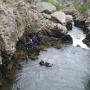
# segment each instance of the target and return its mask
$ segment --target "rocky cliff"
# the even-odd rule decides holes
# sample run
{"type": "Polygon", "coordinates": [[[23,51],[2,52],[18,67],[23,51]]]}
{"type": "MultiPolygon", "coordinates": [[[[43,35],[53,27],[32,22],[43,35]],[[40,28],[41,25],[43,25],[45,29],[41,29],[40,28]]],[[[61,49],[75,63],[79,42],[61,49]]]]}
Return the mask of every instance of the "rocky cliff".
{"type": "MultiPolygon", "coordinates": [[[[39,29],[43,29],[49,27],[49,28],[53,28],[55,26],[59,27],[60,30],[63,30],[64,28],[64,32],[68,32],[67,31],[65,26],[60,24],[59,22],[57,26],[57,23],[51,21],[51,16],[46,13],[48,12],[52,13],[50,12],[57,10],[54,8],[56,7],[52,5],[47,3],[45,4],[50,8],[48,9],[45,5],[43,8],[46,14],[42,13],[44,12],[39,12],[38,9],[40,5],[35,5],[36,1],[37,2],[39,1],[37,0],[32,3],[33,0],[32,1],[30,0],[18,0],[20,1],[16,0],[1,0],[0,3],[0,43],[1,41],[0,45],[0,48],[1,54],[3,50],[8,51],[11,56],[15,51],[16,49],[15,47],[19,37],[20,39],[25,31],[26,30],[30,30],[28,31],[32,30],[32,26],[31,28],[32,22],[36,22],[39,21],[40,25],[41,25],[39,29]]],[[[42,6],[41,7],[42,9],[42,6]]]]}

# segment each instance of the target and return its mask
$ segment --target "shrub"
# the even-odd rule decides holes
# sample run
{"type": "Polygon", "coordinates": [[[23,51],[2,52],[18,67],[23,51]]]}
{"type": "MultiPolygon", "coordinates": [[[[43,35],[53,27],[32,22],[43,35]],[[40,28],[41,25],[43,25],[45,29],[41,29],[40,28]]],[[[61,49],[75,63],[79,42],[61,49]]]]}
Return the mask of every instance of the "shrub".
{"type": "Polygon", "coordinates": [[[76,1],[76,0],[73,0],[73,3],[75,7],[80,13],[84,13],[86,10],[90,8],[90,0],[87,0],[85,3],[81,4],[79,4],[81,3],[76,1]]]}
{"type": "Polygon", "coordinates": [[[63,5],[59,2],[61,1],[55,0],[48,0],[48,2],[49,2],[55,6],[57,10],[58,11],[62,9],[63,9],[63,5]]]}
{"type": "Polygon", "coordinates": [[[90,1],[89,0],[84,4],[80,5],[78,11],[79,9],[80,13],[84,13],[89,7],[90,9],[90,1]]]}
{"type": "Polygon", "coordinates": [[[31,24],[31,28],[32,32],[38,32],[41,26],[41,23],[37,20],[38,21],[33,21],[31,24]]]}

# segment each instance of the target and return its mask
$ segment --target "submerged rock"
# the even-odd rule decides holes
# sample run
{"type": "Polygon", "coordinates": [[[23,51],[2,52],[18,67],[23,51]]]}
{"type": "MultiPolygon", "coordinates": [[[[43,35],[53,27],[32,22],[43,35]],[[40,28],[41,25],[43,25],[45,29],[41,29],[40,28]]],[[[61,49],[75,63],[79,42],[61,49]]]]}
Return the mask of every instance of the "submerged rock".
{"type": "Polygon", "coordinates": [[[39,64],[42,66],[45,64],[43,60],[41,60],[39,64]]]}
{"type": "Polygon", "coordinates": [[[39,64],[42,66],[51,67],[54,65],[49,63],[50,62],[44,62],[42,59],[39,64]]]}
{"type": "Polygon", "coordinates": [[[45,65],[47,67],[52,67],[54,65],[49,63],[50,62],[45,62],[44,66],[45,65]]]}
{"type": "Polygon", "coordinates": [[[66,26],[68,30],[72,30],[72,22],[67,22],[66,26]]]}

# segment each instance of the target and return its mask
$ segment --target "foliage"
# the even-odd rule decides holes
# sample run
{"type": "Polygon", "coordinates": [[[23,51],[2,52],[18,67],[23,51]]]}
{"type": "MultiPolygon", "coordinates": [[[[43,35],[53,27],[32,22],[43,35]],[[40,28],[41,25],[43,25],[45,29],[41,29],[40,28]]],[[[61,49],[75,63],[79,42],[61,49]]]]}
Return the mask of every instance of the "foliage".
{"type": "Polygon", "coordinates": [[[35,22],[34,20],[31,24],[31,30],[34,32],[38,32],[39,28],[40,30],[41,24],[37,19],[35,22]]]}
{"type": "Polygon", "coordinates": [[[55,6],[57,10],[58,11],[62,9],[63,9],[63,5],[59,2],[61,1],[55,0],[48,0],[48,2],[49,2],[55,6]]]}
{"type": "Polygon", "coordinates": [[[5,3],[10,3],[10,0],[1,0],[5,3]]]}
{"type": "Polygon", "coordinates": [[[89,7],[90,9],[90,1],[89,0],[84,4],[80,5],[79,8],[80,13],[84,13],[89,7]]]}
{"type": "Polygon", "coordinates": [[[83,13],[88,9],[90,8],[90,0],[88,0],[82,4],[83,3],[78,2],[75,0],[73,0],[74,5],[77,10],[81,13],[83,13]]]}

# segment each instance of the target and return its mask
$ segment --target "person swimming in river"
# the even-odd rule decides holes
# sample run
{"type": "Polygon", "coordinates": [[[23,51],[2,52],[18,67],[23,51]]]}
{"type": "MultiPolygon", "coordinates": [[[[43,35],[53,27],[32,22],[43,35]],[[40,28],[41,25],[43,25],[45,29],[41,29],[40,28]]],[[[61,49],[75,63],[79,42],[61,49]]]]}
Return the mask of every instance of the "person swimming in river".
{"type": "Polygon", "coordinates": [[[42,59],[39,63],[41,66],[52,67],[54,65],[46,61],[45,63],[42,59]]]}

